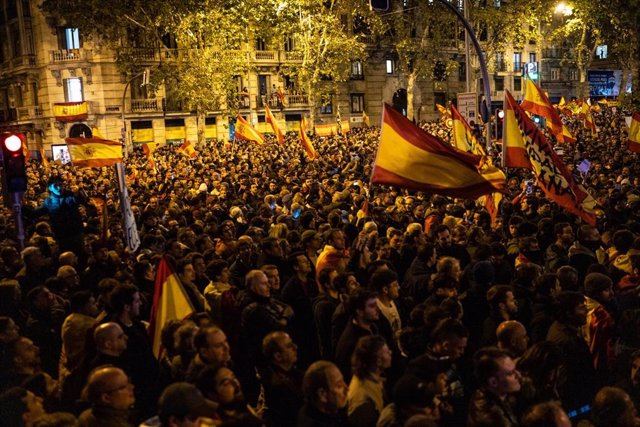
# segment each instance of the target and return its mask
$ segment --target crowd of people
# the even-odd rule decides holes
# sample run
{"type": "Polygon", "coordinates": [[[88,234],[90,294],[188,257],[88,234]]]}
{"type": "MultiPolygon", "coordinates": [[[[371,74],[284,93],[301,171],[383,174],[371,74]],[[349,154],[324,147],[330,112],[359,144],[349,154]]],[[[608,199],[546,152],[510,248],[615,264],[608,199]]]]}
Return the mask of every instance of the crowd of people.
{"type": "MultiPolygon", "coordinates": [[[[457,199],[368,184],[380,128],[352,129],[348,135],[312,139],[320,159],[308,161],[295,134],[288,134],[284,145],[209,141],[192,160],[171,147],[158,148],[151,159],[137,149],[126,158],[127,182],[141,243],[135,252],[127,250],[112,170],[30,162],[23,210],[26,227],[26,248],[19,248],[12,211],[2,211],[0,226],[0,424],[7,427],[96,426],[286,426],[565,427],[587,419],[594,427],[640,426],[635,407],[640,404],[640,161],[626,149],[624,113],[604,106],[594,114],[600,132],[593,136],[578,120],[566,119],[578,143],[556,146],[556,151],[598,202],[596,226],[585,224],[545,198],[541,190],[527,184],[532,178],[528,170],[508,169],[508,189],[494,218],[479,201],[457,199]],[[195,314],[161,324],[161,353],[156,356],[148,329],[154,298],[156,268],[162,258],[171,263],[195,314]],[[588,171],[576,169],[585,159],[591,163],[588,171]]],[[[446,141],[452,137],[445,121],[420,123],[420,127],[446,141]]]]}

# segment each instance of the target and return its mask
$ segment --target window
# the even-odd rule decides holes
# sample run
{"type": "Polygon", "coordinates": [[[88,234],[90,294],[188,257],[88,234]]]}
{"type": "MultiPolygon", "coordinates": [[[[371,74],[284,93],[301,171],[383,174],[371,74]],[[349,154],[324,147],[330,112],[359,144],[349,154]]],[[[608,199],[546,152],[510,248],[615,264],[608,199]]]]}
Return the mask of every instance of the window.
{"type": "Polygon", "coordinates": [[[351,79],[358,80],[360,80],[364,78],[363,66],[362,61],[358,60],[354,61],[352,61],[351,66],[351,79]]]}
{"type": "Polygon", "coordinates": [[[506,71],[504,59],[504,56],[502,52],[497,52],[496,55],[496,71],[506,71]]]}
{"type": "Polygon", "coordinates": [[[364,94],[358,93],[360,94],[351,94],[351,113],[362,113],[364,110],[364,94]]]}
{"type": "Polygon", "coordinates": [[[258,51],[262,51],[266,50],[266,44],[263,38],[257,38],[256,41],[256,50],[258,51]]]}
{"type": "Polygon", "coordinates": [[[84,101],[83,92],[83,86],[81,78],[69,78],[64,80],[64,93],[66,102],[80,102],[84,101]]]}
{"type": "Polygon", "coordinates": [[[387,59],[386,62],[386,73],[389,74],[394,74],[395,72],[395,63],[393,59],[387,59]]]}
{"type": "Polygon", "coordinates": [[[552,81],[556,81],[560,80],[560,69],[558,68],[551,68],[550,72],[552,81]]]}
{"type": "Polygon", "coordinates": [[[570,69],[570,73],[569,71],[570,76],[570,80],[574,81],[578,80],[578,70],[576,69],[570,69]]]}
{"type": "Polygon", "coordinates": [[[513,57],[513,71],[516,72],[520,72],[522,69],[522,53],[520,52],[514,52],[513,57]]]}
{"type": "Polygon", "coordinates": [[[37,106],[39,105],[38,90],[38,85],[36,82],[32,82],[31,85],[31,99],[32,105],[37,106]]]}
{"type": "Polygon", "coordinates": [[[530,54],[529,52],[529,62],[534,63],[532,62],[536,62],[536,54],[535,52],[531,52],[530,54]]]}
{"type": "Polygon", "coordinates": [[[516,76],[515,78],[514,76],[514,86],[513,84],[514,91],[518,92],[522,91],[522,81],[521,77],[516,76]]]}
{"type": "Polygon", "coordinates": [[[595,54],[598,59],[606,59],[608,56],[608,46],[606,45],[600,45],[596,47],[596,52],[595,54]]]}
{"type": "Polygon", "coordinates": [[[22,46],[19,25],[17,21],[10,24],[9,29],[11,36],[12,57],[18,57],[23,54],[22,50],[22,46]]]}
{"type": "Polygon", "coordinates": [[[504,89],[504,77],[495,77],[494,80],[495,86],[495,90],[498,91],[503,91],[504,89]]]}
{"type": "Polygon", "coordinates": [[[295,42],[292,36],[285,36],[284,43],[284,49],[286,52],[290,52],[295,50],[295,42]]]}
{"type": "Polygon", "coordinates": [[[79,30],[76,28],[65,28],[65,41],[66,45],[65,49],[80,49],[80,43],[79,30]]]}
{"type": "Polygon", "coordinates": [[[322,104],[320,112],[322,114],[333,114],[333,109],[332,102],[333,100],[331,95],[323,95],[322,98],[322,104]]]}
{"type": "Polygon", "coordinates": [[[460,62],[458,68],[458,75],[459,81],[466,81],[466,63],[462,62],[460,62]]]}

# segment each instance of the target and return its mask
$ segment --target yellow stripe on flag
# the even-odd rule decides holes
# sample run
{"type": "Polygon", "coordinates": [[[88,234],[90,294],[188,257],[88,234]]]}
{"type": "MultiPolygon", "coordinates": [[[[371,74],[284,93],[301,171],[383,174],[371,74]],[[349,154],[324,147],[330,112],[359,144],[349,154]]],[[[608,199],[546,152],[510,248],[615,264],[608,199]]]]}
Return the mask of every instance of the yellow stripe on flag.
{"type": "Polygon", "coordinates": [[[56,103],[52,105],[53,114],[56,120],[60,122],[71,122],[80,120],[88,118],[88,102],[67,102],[65,103],[56,103]]]}
{"type": "Polygon", "coordinates": [[[260,144],[264,144],[265,140],[263,135],[252,127],[239,113],[238,115],[235,128],[235,135],[236,139],[241,139],[249,141],[254,141],[260,144]]]}
{"type": "Polygon", "coordinates": [[[632,120],[629,129],[627,144],[627,148],[631,151],[640,153],[640,113],[634,113],[632,116],[632,120]]]}
{"type": "Polygon", "coordinates": [[[265,105],[265,121],[270,124],[273,130],[279,145],[284,145],[284,135],[271,111],[267,105],[265,105]]]}

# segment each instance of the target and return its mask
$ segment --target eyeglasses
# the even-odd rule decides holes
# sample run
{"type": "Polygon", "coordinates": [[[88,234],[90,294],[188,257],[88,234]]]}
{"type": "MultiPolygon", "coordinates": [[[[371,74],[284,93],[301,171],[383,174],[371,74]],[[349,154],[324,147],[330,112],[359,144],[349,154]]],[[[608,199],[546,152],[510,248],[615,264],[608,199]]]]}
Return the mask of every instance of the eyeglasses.
{"type": "Polygon", "coordinates": [[[129,382],[126,383],[112,390],[108,391],[105,392],[108,394],[110,394],[118,392],[134,386],[129,382]]]}

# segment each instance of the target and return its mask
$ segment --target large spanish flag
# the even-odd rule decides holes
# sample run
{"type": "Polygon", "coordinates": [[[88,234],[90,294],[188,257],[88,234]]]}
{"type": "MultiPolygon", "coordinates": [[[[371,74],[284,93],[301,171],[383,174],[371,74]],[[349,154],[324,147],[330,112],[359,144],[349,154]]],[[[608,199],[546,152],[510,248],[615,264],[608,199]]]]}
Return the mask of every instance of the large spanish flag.
{"type": "Polygon", "coordinates": [[[284,145],[284,135],[271,111],[265,103],[265,121],[270,124],[276,136],[279,145],[284,145]]]}
{"type": "Polygon", "coordinates": [[[324,137],[328,137],[333,136],[337,134],[337,125],[335,124],[316,124],[315,127],[315,132],[317,136],[324,137]]]}
{"type": "Polygon", "coordinates": [[[196,158],[197,156],[197,152],[195,148],[191,142],[187,140],[178,148],[178,152],[190,158],[196,158]]]}
{"type": "Polygon", "coordinates": [[[239,114],[238,115],[235,127],[235,138],[250,141],[254,141],[263,144],[265,140],[263,135],[255,129],[239,114]]]}
{"type": "Polygon", "coordinates": [[[159,263],[156,275],[149,330],[153,345],[153,351],[155,356],[159,358],[161,351],[161,332],[166,322],[172,320],[183,320],[196,311],[188,297],[186,292],[177,275],[173,270],[165,255],[159,263]]]}
{"type": "Polygon", "coordinates": [[[588,223],[594,225],[596,220],[593,212],[595,205],[595,200],[581,185],[575,182],[572,175],[552,148],[543,134],[519,105],[509,92],[505,90],[503,144],[504,149],[503,158],[505,166],[525,168],[532,170],[537,178],[537,182],[548,198],[575,215],[580,217],[588,223]]]}
{"type": "Polygon", "coordinates": [[[73,165],[77,167],[96,167],[111,166],[122,161],[123,156],[121,143],[116,141],[107,140],[95,137],[89,138],[74,137],[64,138],[67,144],[73,165]]]}
{"type": "Polygon", "coordinates": [[[505,176],[503,172],[483,161],[483,157],[458,150],[424,131],[389,106],[385,104],[383,110],[382,128],[379,146],[372,173],[371,182],[454,197],[475,199],[485,194],[503,190],[505,183],[505,176]]]}
{"type": "Polygon", "coordinates": [[[486,155],[486,153],[477,139],[473,134],[473,132],[470,126],[452,103],[451,106],[451,114],[453,126],[453,138],[454,146],[460,150],[467,152],[471,152],[478,155],[486,155]]]}
{"type": "Polygon", "coordinates": [[[546,94],[531,80],[527,78],[525,97],[521,104],[522,109],[530,113],[543,117],[547,120],[547,125],[555,137],[557,141],[562,143],[575,141],[568,131],[564,126],[558,113],[551,103],[546,94]],[[564,138],[566,133],[569,138],[564,138]]]}
{"type": "Polygon", "coordinates": [[[300,135],[301,143],[305,151],[310,159],[315,159],[320,158],[312,143],[307,133],[307,121],[306,117],[302,119],[300,126],[300,135]]]}
{"type": "Polygon", "coordinates": [[[640,113],[633,113],[632,120],[629,129],[627,144],[627,148],[631,151],[635,152],[640,153],[640,113]]]}
{"type": "Polygon", "coordinates": [[[63,103],[55,103],[52,108],[56,121],[61,122],[70,122],[87,119],[88,117],[88,106],[87,102],[67,102],[63,103]]]}

